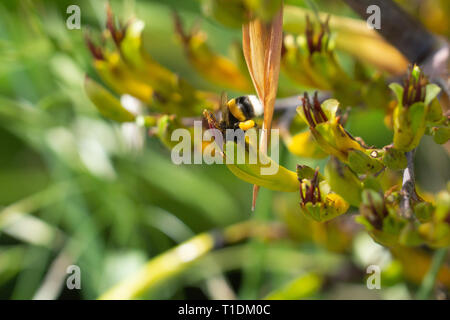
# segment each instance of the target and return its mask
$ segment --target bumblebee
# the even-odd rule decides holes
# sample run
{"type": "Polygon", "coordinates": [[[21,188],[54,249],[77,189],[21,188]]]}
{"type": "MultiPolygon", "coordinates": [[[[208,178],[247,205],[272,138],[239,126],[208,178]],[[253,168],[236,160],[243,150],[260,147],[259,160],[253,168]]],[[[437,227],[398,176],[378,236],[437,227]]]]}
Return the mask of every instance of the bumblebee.
{"type": "Polygon", "coordinates": [[[263,107],[261,103],[257,97],[253,95],[241,96],[227,101],[227,98],[225,94],[222,94],[220,106],[221,111],[222,115],[222,119],[219,124],[220,128],[224,130],[229,129],[235,129],[239,128],[244,131],[252,128],[256,125],[252,119],[255,117],[261,116],[263,113],[263,107]]]}
{"type": "Polygon", "coordinates": [[[255,117],[261,116],[263,113],[263,107],[261,103],[257,97],[253,95],[249,95],[247,96],[242,96],[232,99],[227,102],[227,109],[229,113],[230,124],[234,126],[237,124],[238,127],[244,131],[254,127],[256,125],[252,119],[255,117]]]}
{"type": "Polygon", "coordinates": [[[255,127],[255,122],[251,119],[263,115],[263,106],[257,97],[253,95],[242,96],[228,100],[226,94],[222,93],[219,105],[221,113],[221,120],[217,121],[214,115],[210,112],[206,110],[204,111],[204,115],[209,124],[210,128],[215,128],[220,130],[225,134],[226,129],[240,129],[245,131],[255,127]]]}

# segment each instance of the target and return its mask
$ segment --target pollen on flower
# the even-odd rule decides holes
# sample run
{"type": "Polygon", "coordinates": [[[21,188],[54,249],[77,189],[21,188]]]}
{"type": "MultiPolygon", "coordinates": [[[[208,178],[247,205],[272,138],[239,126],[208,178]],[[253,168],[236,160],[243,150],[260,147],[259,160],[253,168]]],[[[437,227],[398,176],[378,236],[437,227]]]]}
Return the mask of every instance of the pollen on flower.
{"type": "Polygon", "coordinates": [[[310,202],[313,204],[318,203],[316,202],[321,202],[321,196],[319,187],[318,170],[316,170],[314,174],[313,179],[309,182],[311,183],[305,183],[305,189],[303,192],[303,186],[302,179],[299,178],[300,188],[301,205],[305,205],[306,203],[310,202]]]}
{"type": "Polygon", "coordinates": [[[428,81],[418,66],[414,65],[409,67],[407,76],[404,80],[403,102],[403,106],[407,108],[417,102],[422,102],[425,100],[426,88],[428,81]]]}

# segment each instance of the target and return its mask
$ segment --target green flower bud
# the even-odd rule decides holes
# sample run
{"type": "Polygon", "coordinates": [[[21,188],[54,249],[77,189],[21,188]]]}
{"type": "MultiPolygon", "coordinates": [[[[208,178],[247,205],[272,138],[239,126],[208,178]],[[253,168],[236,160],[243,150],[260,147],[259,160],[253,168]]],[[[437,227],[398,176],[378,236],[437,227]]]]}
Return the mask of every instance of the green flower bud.
{"type": "Polygon", "coordinates": [[[407,221],[397,216],[396,211],[384,197],[377,191],[367,189],[362,192],[362,202],[360,206],[360,216],[356,217],[356,221],[364,225],[371,236],[376,242],[386,246],[393,246],[398,245],[400,235],[407,221]]]}
{"type": "Polygon", "coordinates": [[[409,76],[405,79],[403,87],[395,83],[391,84],[390,87],[397,96],[397,105],[393,112],[394,135],[394,147],[402,151],[409,151],[416,148],[425,132],[427,119],[431,117],[433,121],[436,115],[430,113],[430,104],[434,103],[435,107],[437,102],[435,100],[440,91],[439,86],[432,84],[428,84],[428,81],[422,73],[418,66],[414,66],[409,71],[409,76]]]}

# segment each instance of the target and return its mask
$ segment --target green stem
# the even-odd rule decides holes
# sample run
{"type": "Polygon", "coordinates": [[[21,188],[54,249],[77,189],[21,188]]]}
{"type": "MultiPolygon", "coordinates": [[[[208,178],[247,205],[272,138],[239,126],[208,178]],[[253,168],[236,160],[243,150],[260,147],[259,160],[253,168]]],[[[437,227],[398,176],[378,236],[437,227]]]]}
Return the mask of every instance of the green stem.
{"type": "Polygon", "coordinates": [[[442,248],[437,250],[434,254],[430,268],[428,272],[425,276],[423,280],[420,288],[417,294],[417,300],[424,300],[428,299],[432,291],[438,274],[441,266],[446,256],[447,248],[442,248]]]}
{"type": "MultiPolygon", "coordinates": [[[[258,299],[260,294],[259,292],[263,278],[264,267],[263,267],[266,256],[267,247],[261,239],[253,239],[249,245],[248,260],[243,269],[243,279],[239,294],[240,298],[245,300],[248,299],[258,299]]],[[[271,213],[272,191],[268,189],[262,188],[260,191],[260,195],[254,216],[254,221],[261,223],[265,221],[268,222],[271,213]]]]}

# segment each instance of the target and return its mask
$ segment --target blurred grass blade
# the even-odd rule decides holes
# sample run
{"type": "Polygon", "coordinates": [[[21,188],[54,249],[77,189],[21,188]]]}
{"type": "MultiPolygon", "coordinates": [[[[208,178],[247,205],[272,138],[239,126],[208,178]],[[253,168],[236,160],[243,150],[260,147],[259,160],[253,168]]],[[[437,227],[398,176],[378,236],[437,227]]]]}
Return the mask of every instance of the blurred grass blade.
{"type": "Polygon", "coordinates": [[[29,214],[33,213],[37,210],[54,203],[63,200],[73,192],[68,183],[62,182],[52,185],[44,190],[29,196],[12,204],[8,206],[3,208],[0,212],[0,231],[7,223],[7,222],[17,218],[25,214],[29,214]]]}
{"type": "Polygon", "coordinates": [[[151,287],[155,286],[165,280],[180,273],[193,262],[214,248],[214,238],[208,233],[203,233],[156,257],[148,262],[141,270],[127,278],[123,281],[102,295],[99,299],[104,300],[114,300],[131,299],[136,298],[147,291],[151,287]]]}
{"type": "Polygon", "coordinates": [[[216,237],[219,236],[221,245],[232,244],[239,242],[253,236],[268,239],[277,239],[284,235],[278,229],[267,225],[256,225],[252,222],[248,221],[232,225],[220,231],[208,232],[200,234],[165,252],[152,259],[146,264],[136,273],[128,277],[99,297],[99,299],[106,300],[132,299],[137,298],[149,290],[156,287],[165,281],[181,273],[217,246],[216,237]]]}
{"type": "Polygon", "coordinates": [[[421,286],[417,295],[417,300],[424,300],[428,299],[432,291],[439,272],[441,266],[445,259],[447,252],[448,248],[443,248],[436,251],[433,257],[430,268],[428,272],[425,276],[422,282],[421,286]]]}
{"type": "Polygon", "coordinates": [[[265,299],[270,300],[297,300],[306,298],[310,297],[315,294],[320,290],[322,283],[322,279],[317,274],[309,273],[301,276],[279,289],[272,292],[265,297],[265,299]]]}

